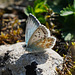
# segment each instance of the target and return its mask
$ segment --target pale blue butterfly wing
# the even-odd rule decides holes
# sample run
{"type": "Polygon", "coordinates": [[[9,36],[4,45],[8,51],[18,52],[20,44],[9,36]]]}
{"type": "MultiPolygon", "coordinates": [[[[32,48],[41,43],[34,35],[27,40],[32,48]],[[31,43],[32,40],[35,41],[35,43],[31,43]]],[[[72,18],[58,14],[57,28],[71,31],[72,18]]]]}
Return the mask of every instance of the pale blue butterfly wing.
{"type": "Polygon", "coordinates": [[[25,39],[26,45],[27,45],[30,38],[33,33],[41,24],[36,18],[37,17],[35,17],[31,14],[29,14],[26,24],[25,39]]]}

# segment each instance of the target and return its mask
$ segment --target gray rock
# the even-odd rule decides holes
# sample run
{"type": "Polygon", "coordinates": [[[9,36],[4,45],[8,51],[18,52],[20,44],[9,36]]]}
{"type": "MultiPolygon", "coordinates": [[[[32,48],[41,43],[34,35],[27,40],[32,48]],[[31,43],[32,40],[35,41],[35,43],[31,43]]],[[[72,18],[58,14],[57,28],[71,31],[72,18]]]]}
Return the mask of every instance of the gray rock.
{"type": "MultiPolygon", "coordinates": [[[[0,46],[0,75],[29,75],[25,73],[30,73],[30,75],[58,75],[58,73],[56,71],[56,67],[62,64],[63,62],[63,58],[57,53],[51,49],[46,49],[46,51],[42,52],[28,53],[30,52],[25,51],[25,48],[23,47],[25,43],[26,42],[20,42],[22,43],[18,43],[11,45],[4,45],[0,46]],[[35,73],[37,74],[33,74],[33,72],[35,73]],[[4,73],[6,72],[7,74],[4,73]],[[8,73],[7,71],[8,69],[8,73]]],[[[60,68],[62,68],[61,66],[60,68]]]]}

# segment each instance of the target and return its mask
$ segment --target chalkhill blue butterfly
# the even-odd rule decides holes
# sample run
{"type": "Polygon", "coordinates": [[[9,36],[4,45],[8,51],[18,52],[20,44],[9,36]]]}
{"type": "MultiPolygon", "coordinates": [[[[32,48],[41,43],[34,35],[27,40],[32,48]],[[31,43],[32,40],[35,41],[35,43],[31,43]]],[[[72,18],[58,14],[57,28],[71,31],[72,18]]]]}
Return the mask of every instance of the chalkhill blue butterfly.
{"type": "Polygon", "coordinates": [[[43,25],[41,25],[41,24],[36,17],[31,14],[29,14],[26,24],[25,38],[26,46],[26,50],[32,52],[38,52],[43,51],[48,48],[53,48],[55,44],[56,40],[56,38],[55,37],[50,35],[50,33],[49,29],[48,29],[43,25]]]}

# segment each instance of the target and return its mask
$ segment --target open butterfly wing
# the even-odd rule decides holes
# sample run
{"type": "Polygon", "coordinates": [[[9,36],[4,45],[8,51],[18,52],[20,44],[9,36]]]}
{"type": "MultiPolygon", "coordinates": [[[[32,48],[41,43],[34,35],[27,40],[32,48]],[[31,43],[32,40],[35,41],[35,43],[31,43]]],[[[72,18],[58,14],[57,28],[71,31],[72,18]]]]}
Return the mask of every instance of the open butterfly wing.
{"type": "Polygon", "coordinates": [[[36,18],[37,17],[35,17],[31,14],[30,14],[27,20],[26,27],[25,35],[25,39],[26,45],[27,45],[30,38],[33,33],[41,24],[36,18]]]}

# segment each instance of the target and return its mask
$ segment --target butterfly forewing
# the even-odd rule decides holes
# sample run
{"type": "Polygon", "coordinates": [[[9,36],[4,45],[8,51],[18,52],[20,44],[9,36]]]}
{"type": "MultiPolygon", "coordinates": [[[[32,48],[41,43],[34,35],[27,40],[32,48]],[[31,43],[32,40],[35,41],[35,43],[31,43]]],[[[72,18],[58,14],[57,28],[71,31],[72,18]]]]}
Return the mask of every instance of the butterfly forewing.
{"type": "Polygon", "coordinates": [[[27,20],[26,26],[25,37],[25,41],[27,45],[28,43],[28,42],[31,36],[36,29],[41,25],[39,21],[31,14],[30,14],[27,20]]]}
{"type": "Polygon", "coordinates": [[[48,36],[49,33],[46,31],[45,27],[46,29],[46,27],[42,25],[38,27],[32,35],[30,39],[29,40],[28,45],[30,45],[35,42],[43,38],[49,37],[48,36]]]}

